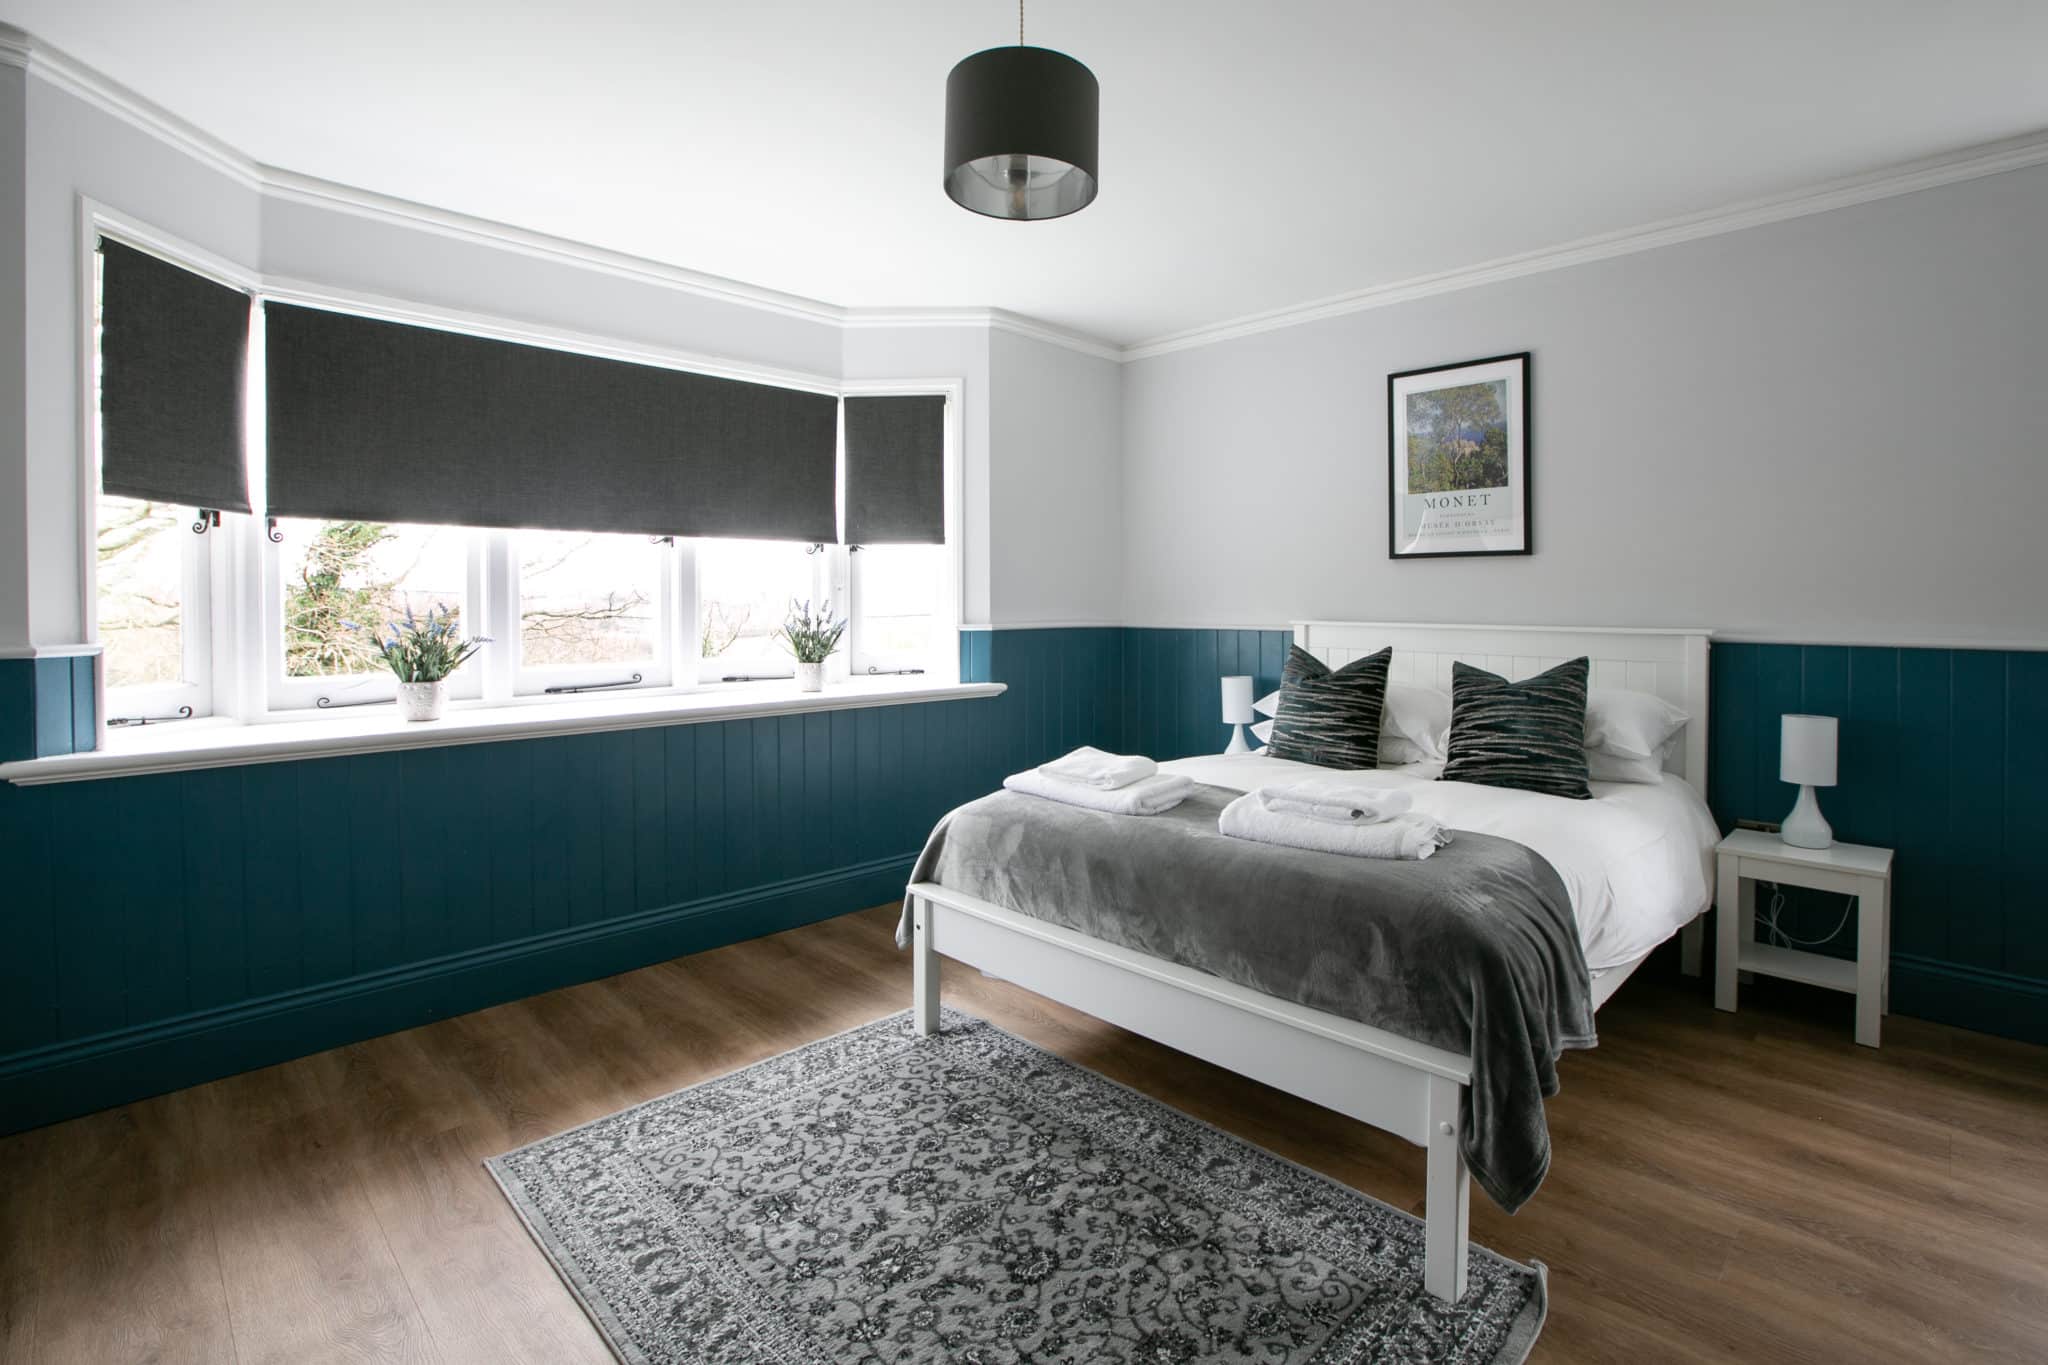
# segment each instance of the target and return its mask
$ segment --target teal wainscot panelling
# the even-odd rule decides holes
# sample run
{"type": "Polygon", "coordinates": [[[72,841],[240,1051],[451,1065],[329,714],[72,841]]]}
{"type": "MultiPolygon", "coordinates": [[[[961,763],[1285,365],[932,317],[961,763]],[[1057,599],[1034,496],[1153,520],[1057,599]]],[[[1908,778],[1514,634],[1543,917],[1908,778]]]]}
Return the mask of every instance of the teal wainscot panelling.
{"type": "Polygon", "coordinates": [[[80,653],[0,660],[0,762],[89,751],[96,745],[96,654],[80,653]]]}
{"type": "MultiPolygon", "coordinates": [[[[1007,683],[1001,696],[324,758],[26,787],[0,783],[0,863],[8,876],[0,970],[0,1131],[11,1131],[530,994],[893,900],[930,828],[948,808],[993,789],[1004,775],[1083,743],[1118,743],[1121,630],[968,631],[961,649],[967,678],[1007,683]]],[[[42,675],[14,664],[0,669],[0,707],[12,758],[69,749],[40,747],[42,675]]]]}
{"type": "Polygon", "coordinates": [[[1121,739],[1130,750],[1165,759],[1221,752],[1230,740],[1230,728],[1221,721],[1220,679],[1225,676],[1252,675],[1255,698],[1276,689],[1292,633],[1286,630],[1186,629],[1127,628],[1122,633],[1121,739]]]}
{"type": "MultiPolygon", "coordinates": [[[[1894,847],[1892,1007],[1895,1011],[2036,1042],[2048,1042],[2048,708],[2048,652],[1725,643],[1712,649],[1711,804],[1725,828],[1739,818],[1780,821],[1797,793],[1778,779],[1779,716],[1791,711],[1839,716],[1839,784],[1818,794],[1838,840],[1894,847]]],[[[1800,939],[1823,939],[1841,923],[1841,932],[1817,950],[1848,954],[1855,940],[1853,915],[1843,924],[1846,899],[1788,890],[1783,928],[1800,939]]]]}
{"type": "MultiPolygon", "coordinates": [[[[1222,750],[1218,678],[1250,673],[1260,694],[1277,687],[1288,631],[1101,628],[964,631],[962,678],[1006,683],[1002,696],[298,761],[0,790],[0,866],[9,870],[0,971],[0,1132],[17,1129],[463,1011],[884,902],[898,895],[923,836],[946,809],[993,789],[1005,775],[1083,744],[1168,758],[1222,750]]],[[[1819,710],[1842,716],[1841,784],[1821,797],[1840,838],[1896,847],[1894,1009],[1999,1034],[2048,1041],[2048,913],[2048,654],[1724,644],[1713,650],[1713,807],[1721,820],[1782,817],[1794,793],[1776,780],[1778,714],[1819,710]]],[[[52,697],[36,661],[0,663],[0,736],[10,757],[65,751],[52,697]]],[[[67,658],[69,745],[91,747],[90,672],[80,688],[67,658]]],[[[1834,927],[1840,905],[1795,904],[1783,922],[1803,938],[1834,927]]]]}

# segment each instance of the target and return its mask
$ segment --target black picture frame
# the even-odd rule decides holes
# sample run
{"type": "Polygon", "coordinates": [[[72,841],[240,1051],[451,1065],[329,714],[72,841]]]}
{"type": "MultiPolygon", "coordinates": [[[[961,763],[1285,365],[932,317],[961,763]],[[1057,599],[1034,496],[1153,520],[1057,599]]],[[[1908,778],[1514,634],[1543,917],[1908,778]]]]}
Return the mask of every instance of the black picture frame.
{"type": "Polygon", "coordinates": [[[1388,550],[1390,559],[1403,560],[1533,554],[1532,413],[1532,352],[1523,351],[1390,373],[1387,377],[1387,433],[1388,550]],[[1402,448],[1403,410],[1400,395],[1404,382],[1462,371],[1482,371],[1490,368],[1504,373],[1512,388],[1519,388],[1519,404],[1511,393],[1502,411],[1509,481],[1500,491],[1509,493],[1511,533],[1519,542],[1508,546],[1431,549],[1403,548],[1402,516],[1407,457],[1402,448]]]}

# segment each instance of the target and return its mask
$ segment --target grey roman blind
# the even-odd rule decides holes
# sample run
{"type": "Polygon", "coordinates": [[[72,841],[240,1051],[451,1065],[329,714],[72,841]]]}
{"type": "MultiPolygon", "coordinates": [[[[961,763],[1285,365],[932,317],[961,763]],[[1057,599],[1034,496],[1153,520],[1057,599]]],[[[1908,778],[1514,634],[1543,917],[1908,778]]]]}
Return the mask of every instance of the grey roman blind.
{"type": "Polygon", "coordinates": [[[273,302],[266,305],[268,504],[273,515],[484,526],[816,541],[835,540],[836,399],[798,390],[712,377],[273,302]]]}
{"type": "Polygon", "coordinates": [[[851,544],[917,543],[944,543],[943,465],[946,398],[939,395],[848,397],[844,403],[845,451],[845,540],[851,544]]]}
{"type": "Polygon", "coordinates": [[[110,494],[248,513],[244,413],[250,296],[112,239],[101,239],[100,430],[103,489],[110,494]]]}

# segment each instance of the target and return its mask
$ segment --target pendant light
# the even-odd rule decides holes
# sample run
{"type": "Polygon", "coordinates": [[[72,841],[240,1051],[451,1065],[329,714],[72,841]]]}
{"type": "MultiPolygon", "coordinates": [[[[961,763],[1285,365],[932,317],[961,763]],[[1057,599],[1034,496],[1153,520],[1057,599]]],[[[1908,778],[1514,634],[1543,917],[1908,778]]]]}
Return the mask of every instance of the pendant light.
{"type": "Polygon", "coordinates": [[[1099,95],[1098,81],[1084,64],[1060,52],[1024,45],[1023,4],[1020,0],[1018,44],[975,53],[956,64],[948,78],[944,187],[949,197],[963,208],[991,217],[1027,221],[1061,217],[1086,207],[1096,197],[1099,95]]]}

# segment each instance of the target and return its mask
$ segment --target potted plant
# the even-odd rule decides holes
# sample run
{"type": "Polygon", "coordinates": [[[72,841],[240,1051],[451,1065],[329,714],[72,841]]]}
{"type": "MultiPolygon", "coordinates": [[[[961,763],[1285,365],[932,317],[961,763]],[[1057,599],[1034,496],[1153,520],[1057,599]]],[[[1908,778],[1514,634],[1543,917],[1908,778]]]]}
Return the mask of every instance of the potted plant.
{"type": "Polygon", "coordinates": [[[796,674],[801,692],[816,692],[822,690],[824,662],[835,652],[847,626],[845,619],[833,620],[828,600],[814,616],[809,602],[798,602],[792,599],[790,614],[773,635],[792,653],[796,661],[796,674]]]}
{"type": "Polygon", "coordinates": [[[487,641],[482,638],[462,639],[458,634],[455,614],[431,607],[424,620],[416,618],[409,605],[403,622],[391,621],[392,639],[376,641],[381,655],[398,679],[398,699],[401,712],[408,721],[432,721],[442,717],[446,696],[445,680],[487,641]]]}

